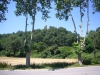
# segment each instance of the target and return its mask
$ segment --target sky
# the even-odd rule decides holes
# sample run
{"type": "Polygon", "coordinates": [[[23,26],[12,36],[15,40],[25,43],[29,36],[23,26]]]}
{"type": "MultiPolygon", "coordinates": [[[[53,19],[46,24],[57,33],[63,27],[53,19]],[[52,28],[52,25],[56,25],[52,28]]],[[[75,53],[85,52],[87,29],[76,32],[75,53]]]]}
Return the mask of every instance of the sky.
{"type": "MultiPolygon", "coordinates": [[[[15,9],[16,10],[15,4],[16,3],[12,2],[8,5],[8,13],[6,13],[6,18],[8,19],[4,22],[0,23],[0,34],[4,34],[11,33],[15,32],[15,33],[20,30],[21,31],[25,31],[25,18],[26,20],[25,16],[21,15],[22,16],[16,16],[14,13],[15,9]]],[[[71,19],[71,17],[69,17],[68,21],[62,20],[57,19],[55,16],[56,11],[54,9],[50,10],[51,14],[50,12],[49,15],[51,18],[49,18],[46,22],[41,18],[42,16],[41,12],[38,12],[36,15],[35,27],[33,28],[38,29],[43,29],[46,24],[49,29],[49,26],[53,26],[59,28],[59,27],[63,27],[67,29],[66,30],[73,32],[74,32],[74,28],[73,23],[71,19]]],[[[89,19],[90,17],[89,25],[90,23],[89,27],[89,31],[92,30],[96,30],[96,28],[100,27],[100,13],[96,12],[95,14],[92,14],[93,10],[92,6],[91,8],[92,4],[93,3],[90,3],[89,8],[89,19]]],[[[80,17],[79,8],[75,8],[72,12],[72,14],[74,18],[76,25],[77,32],[80,33],[80,29],[79,27],[80,21],[80,17]]],[[[86,23],[87,19],[86,16],[87,18],[86,14],[83,18],[83,29],[82,27],[83,32],[83,36],[85,35],[86,31],[86,23]]],[[[30,31],[32,30],[32,24],[31,26],[32,18],[31,20],[30,16],[28,16],[28,25],[29,23],[27,30],[30,31]]],[[[56,7],[54,6],[56,5],[52,4],[53,7],[56,7]]]]}

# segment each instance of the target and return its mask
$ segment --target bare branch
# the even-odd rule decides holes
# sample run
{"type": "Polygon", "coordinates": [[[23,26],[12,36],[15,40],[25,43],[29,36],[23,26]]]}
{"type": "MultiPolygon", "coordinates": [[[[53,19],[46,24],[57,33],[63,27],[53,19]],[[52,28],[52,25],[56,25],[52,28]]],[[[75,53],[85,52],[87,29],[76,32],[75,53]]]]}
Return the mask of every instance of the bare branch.
{"type": "Polygon", "coordinates": [[[27,6],[26,9],[26,20],[25,31],[25,35],[24,46],[25,46],[27,39],[27,27],[28,23],[27,25],[28,16],[27,11],[27,6]]]}
{"type": "MultiPolygon", "coordinates": [[[[33,39],[34,25],[35,25],[35,16],[36,16],[36,2],[34,2],[35,3],[35,7],[34,7],[34,14],[32,10],[32,20],[34,21],[32,22],[33,24],[32,23],[31,40],[30,40],[30,49],[32,48],[32,39],[33,39]]],[[[35,1],[35,0],[34,0],[35,1]]],[[[30,51],[31,51],[31,50],[30,51]]]]}
{"type": "Polygon", "coordinates": [[[76,33],[77,39],[77,44],[78,42],[78,37],[79,39],[76,29],[76,27],[74,19],[71,13],[71,11],[69,11],[70,13],[71,18],[73,22],[74,28],[75,29],[74,32],[76,33]]]}
{"type": "Polygon", "coordinates": [[[87,1],[87,29],[86,27],[87,30],[85,35],[84,40],[82,44],[84,44],[86,39],[87,33],[88,35],[88,31],[89,19],[89,0],[85,0],[87,1]]]}
{"type": "Polygon", "coordinates": [[[80,35],[82,38],[82,12],[81,1],[80,3],[80,26],[79,24],[80,30],[80,35]]]}

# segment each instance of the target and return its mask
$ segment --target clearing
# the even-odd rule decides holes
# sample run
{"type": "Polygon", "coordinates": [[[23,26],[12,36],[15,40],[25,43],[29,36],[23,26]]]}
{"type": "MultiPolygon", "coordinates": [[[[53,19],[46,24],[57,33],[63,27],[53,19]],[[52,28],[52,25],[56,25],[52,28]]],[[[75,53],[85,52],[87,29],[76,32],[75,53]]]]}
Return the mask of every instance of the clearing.
{"type": "MultiPolygon", "coordinates": [[[[75,59],[59,59],[45,58],[46,59],[42,58],[31,58],[30,61],[32,65],[33,63],[38,64],[49,63],[60,62],[64,62],[68,63],[77,62],[79,60],[75,59]]],[[[26,62],[26,58],[22,58],[10,57],[0,57],[0,62],[4,62],[12,65],[12,66],[15,65],[25,65],[26,62]]]]}

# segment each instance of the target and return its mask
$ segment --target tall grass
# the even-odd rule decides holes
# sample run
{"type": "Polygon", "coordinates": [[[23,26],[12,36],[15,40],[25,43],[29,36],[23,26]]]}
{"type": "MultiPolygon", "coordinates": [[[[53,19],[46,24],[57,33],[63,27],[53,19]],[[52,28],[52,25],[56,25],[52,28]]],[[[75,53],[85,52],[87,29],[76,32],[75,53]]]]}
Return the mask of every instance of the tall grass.
{"type": "Polygon", "coordinates": [[[0,62],[0,69],[12,69],[12,66],[5,62],[0,62]]]}
{"type": "Polygon", "coordinates": [[[30,67],[26,67],[25,65],[17,65],[13,66],[15,70],[16,69],[44,69],[42,68],[51,69],[55,69],[64,68],[74,65],[76,63],[72,63],[60,62],[56,62],[54,63],[50,63],[38,64],[33,63],[30,67]]]}
{"type": "Polygon", "coordinates": [[[27,67],[24,65],[16,65],[12,66],[7,64],[7,63],[2,62],[1,64],[0,62],[0,69],[24,69],[22,70],[29,69],[44,69],[42,68],[51,69],[56,69],[69,67],[75,64],[76,63],[72,63],[60,62],[50,63],[36,64],[34,63],[29,66],[31,67],[27,67]]]}

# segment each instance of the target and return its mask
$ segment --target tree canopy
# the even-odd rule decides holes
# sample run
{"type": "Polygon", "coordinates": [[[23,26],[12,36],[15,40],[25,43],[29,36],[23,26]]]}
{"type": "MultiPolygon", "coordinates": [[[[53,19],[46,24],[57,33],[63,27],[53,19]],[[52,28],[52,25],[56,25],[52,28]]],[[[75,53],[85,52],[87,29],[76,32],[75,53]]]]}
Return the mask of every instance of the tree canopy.
{"type": "Polygon", "coordinates": [[[8,12],[8,6],[7,6],[10,2],[10,0],[0,0],[0,22],[7,20],[6,19],[5,14],[6,16],[6,12],[8,12]]]}

